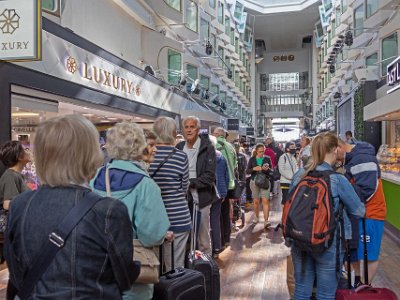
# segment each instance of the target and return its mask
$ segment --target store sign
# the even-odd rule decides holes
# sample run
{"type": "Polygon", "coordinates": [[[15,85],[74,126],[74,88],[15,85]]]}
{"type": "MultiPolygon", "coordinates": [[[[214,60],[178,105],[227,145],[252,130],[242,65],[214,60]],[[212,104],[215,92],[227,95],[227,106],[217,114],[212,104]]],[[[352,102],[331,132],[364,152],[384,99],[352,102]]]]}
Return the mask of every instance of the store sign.
{"type": "Polygon", "coordinates": [[[238,131],[239,129],[239,119],[227,119],[227,130],[238,131]]]}
{"type": "Polygon", "coordinates": [[[40,60],[41,56],[41,0],[0,0],[0,60],[13,61],[40,60]]]}
{"type": "Polygon", "coordinates": [[[389,94],[400,88],[400,57],[399,57],[387,66],[387,85],[392,88],[386,92],[389,94]]]}
{"type": "Polygon", "coordinates": [[[13,127],[12,130],[17,133],[31,133],[35,132],[36,128],[37,127],[13,127]]]}
{"type": "Polygon", "coordinates": [[[255,132],[254,127],[247,127],[246,130],[246,136],[254,136],[255,132]]]}

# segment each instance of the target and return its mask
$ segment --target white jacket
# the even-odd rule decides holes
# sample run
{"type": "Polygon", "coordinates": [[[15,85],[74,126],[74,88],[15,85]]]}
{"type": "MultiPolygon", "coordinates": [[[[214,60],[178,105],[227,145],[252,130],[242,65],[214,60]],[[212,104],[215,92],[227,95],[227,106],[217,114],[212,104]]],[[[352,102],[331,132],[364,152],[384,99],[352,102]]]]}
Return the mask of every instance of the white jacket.
{"type": "Polygon", "coordinates": [[[298,165],[296,160],[294,156],[288,153],[285,153],[280,156],[278,164],[280,175],[281,173],[280,182],[281,183],[286,183],[290,184],[292,181],[293,175],[297,172],[298,168],[298,165]]]}

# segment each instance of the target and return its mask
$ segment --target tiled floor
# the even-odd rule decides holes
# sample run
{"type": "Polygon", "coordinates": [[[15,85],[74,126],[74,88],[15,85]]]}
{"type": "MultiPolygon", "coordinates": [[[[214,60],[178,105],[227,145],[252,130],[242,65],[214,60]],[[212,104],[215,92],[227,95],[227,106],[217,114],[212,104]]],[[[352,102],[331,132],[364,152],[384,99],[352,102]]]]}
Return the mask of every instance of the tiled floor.
{"type": "MultiPolygon", "coordinates": [[[[286,284],[286,258],[290,251],[283,243],[283,239],[280,230],[276,232],[272,229],[264,231],[261,221],[256,225],[250,225],[254,214],[249,211],[246,215],[246,226],[239,231],[232,234],[231,245],[221,254],[218,260],[221,276],[221,300],[263,299],[270,300],[289,300],[286,284]]],[[[387,287],[395,291],[400,300],[400,246],[384,235],[381,254],[381,262],[379,272],[374,280],[374,286],[381,287],[387,287]]],[[[270,217],[273,227],[280,222],[280,202],[278,198],[271,200],[272,206],[270,217]]],[[[7,269],[0,265],[0,299],[5,299],[5,289],[8,277],[7,269]]]]}

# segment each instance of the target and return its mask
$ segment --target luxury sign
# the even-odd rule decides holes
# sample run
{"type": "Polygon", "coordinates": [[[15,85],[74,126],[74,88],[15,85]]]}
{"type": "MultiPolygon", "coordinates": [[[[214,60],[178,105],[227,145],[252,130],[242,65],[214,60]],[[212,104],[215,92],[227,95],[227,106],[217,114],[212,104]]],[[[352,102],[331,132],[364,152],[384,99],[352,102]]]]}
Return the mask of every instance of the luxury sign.
{"type": "Polygon", "coordinates": [[[0,0],[0,60],[14,61],[29,60],[39,60],[41,55],[41,9],[40,0],[0,0]]]}
{"type": "Polygon", "coordinates": [[[391,93],[396,90],[400,88],[400,57],[399,57],[387,66],[387,85],[392,88],[387,91],[387,94],[391,93]]]}
{"type": "Polygon", "coordinates": [[[79,68],[77,60],[73,57],[69,56],[65,62],[65,68],[69,73],[73,74],[79,70],[80,75],[82,79],[90,81],[97,85],[108,88],[112,89],[121,93],[125,96],[130,95],[140,96],[141,92],[140,84],[135,85],[133,81],[112,71],[98,65],[90,64],[86,62],[79,63],[79,68]]]}

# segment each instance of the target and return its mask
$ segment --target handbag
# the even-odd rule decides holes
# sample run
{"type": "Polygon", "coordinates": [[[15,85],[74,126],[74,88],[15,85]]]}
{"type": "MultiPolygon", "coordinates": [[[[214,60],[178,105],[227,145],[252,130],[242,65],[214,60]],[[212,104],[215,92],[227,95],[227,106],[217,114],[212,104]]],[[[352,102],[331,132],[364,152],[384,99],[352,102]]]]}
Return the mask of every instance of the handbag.
{"type": "Polygon", "coordinates": [[[232,198],[235,199],[240,199],[242,195],[244,189],[246,185],[246,182],[244,181],[235,180],[235,187],[232,194],[232,198]]]}
{"type": "Polygon", "coordinates": [[[8,211],[4,209],[3,208],[0,212],[0,233],[5,233],[7,226],[7,221],[8,221],[7,217],[8,211]]]}
{"type": "MultiPolygon", "coordinates": [[[[133,258],[141,263],[140,273],[138,277],[134,283],[150,284],[159,283],[159,267],[160,263],[155,252],[153,248],[143,246],[139,239],[133,239],[133,258]]],[[[106,168],[106,172],[105,176],[107,196],[112,197],[111,193],[109,172],[109,168],[106,168]]]]}
{"type": "Polygon", "coordinates": [[[262,172],[258,172],[255,177],[254,180],[256,186],[262,189],[269,189],[270,186],[270,182],[269,178],[266,174],[262,172]]]}

